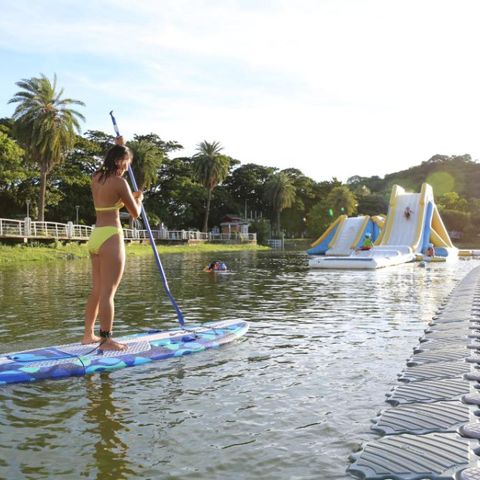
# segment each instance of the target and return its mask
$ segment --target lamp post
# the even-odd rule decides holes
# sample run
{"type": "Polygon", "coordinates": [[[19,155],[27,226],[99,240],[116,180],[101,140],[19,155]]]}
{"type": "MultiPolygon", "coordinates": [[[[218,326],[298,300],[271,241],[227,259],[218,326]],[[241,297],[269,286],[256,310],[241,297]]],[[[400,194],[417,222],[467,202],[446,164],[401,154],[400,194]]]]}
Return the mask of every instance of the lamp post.
{"type": "Polygon", "coordinates": [[[76,212],[76,223],[78,226],[79,220],[79,210],[80,206],[78,205],[75,206],[76,212]]]}
{"type": "Polygon", "coordinates": [[[27,210],[26,217],[29,218],[29,210],[30,200],[28,199],[26,199],[26,204],[27,210]]]}

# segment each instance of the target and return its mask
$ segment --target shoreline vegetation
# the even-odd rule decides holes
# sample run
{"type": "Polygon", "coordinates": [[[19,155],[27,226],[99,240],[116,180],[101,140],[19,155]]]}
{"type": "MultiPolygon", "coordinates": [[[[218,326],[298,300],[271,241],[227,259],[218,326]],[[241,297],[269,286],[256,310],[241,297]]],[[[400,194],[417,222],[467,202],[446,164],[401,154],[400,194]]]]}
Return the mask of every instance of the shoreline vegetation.
{"type": "MultiPolygon", "coordinates": [[[[87,259],[89,255],[85,244],[79,244],[75,242],[64,244],[58,242],[39,245],[34,243],[10,245],[0,244],[0,266],[12,266],[29,263],[51,262],[65,260],[87,259]]],[[[156,245],[159,256],[182,253],[191,254],[248,251],[270,251],[271,247],[255,244],[205,244],[161,245],[156,245]]],[[[153,256],[151,246],[147,243],[126,243],[126,249],[127,257],[136,256],[153,256]]],[[[305,239],[285,239],[284,250],[307,250],[314,239],[305,239]]],[[[478,238],[454,243],[458,249],[480,249],[480,240],[478,238]]]]}
{"type": "MultiPolygon", "coordinates": [[[[469,154],[455,155],[437,154],[415,166],[380,177],[353,175],[344,182],[336,178],[315,180],[296,168],[293,159],[291,167],[282,169],[242,161],[228,155],[220,141],[199,141],[194,154],[185,156],[184,147],[174,139],[162,139],[155,131],[147,134],[132,134],[126,145],[133,153],[134,160],[132,168],[140,190],[145,192],[144,207],[152,224],[167,226],[169,230],[200,230],[204,232],[235,217],[249,224],[249,231],[256,234],[260,244],[273,235],[277,237],[284,231],[286,237],[318,236],[340,215],[350,216],[387,214],[393,185],[399,185],[409,192],[418,192],[424,182],[432,186],[439,211],[447,231],[465,236],[480,236],[480,163],[469,154]]],[[[108,150],[114,143],[114,137],[107,132],[87,129],[81,135],[80,122],[86,120],[76,107],[85,106],[81,100],[66,98],[55,76],[52,81],[44,74],[15,82],[19,90],[8,102],[17,104],[12,116],[0,118],[0,150],[2,158],[0,172],[0,197],[3,219],[35,218],[39,221],[63,222],[75,219],[75,224],[93,225],[96,216],[91,197],[90,185],[92,173],[99,169],[108,150]]]]}
{"type": "MultiPolygon", "coordinates": [[[[71,243],[64,245],[57,243],[53,243],[49,245],[22,244],[20,245],[0,245],[0,267],[2,266],[23,264],[31,262],[49,262],[63,260],[68,260],[85,259],[89,257],[86,244],[71,243]]],[[[263,251],[270,250],[270,247],[252,244],[199,244],[195,245],[157,245],[157,250],[160,256],[168,254],[181,253],[213,253],[243,251],[263,251]]],[[[126,249],[127,257],[134,256],[144,256],[153,255],[151,247],[148,243],[138,244],[137,243],[126,244],[126,249]]]]}

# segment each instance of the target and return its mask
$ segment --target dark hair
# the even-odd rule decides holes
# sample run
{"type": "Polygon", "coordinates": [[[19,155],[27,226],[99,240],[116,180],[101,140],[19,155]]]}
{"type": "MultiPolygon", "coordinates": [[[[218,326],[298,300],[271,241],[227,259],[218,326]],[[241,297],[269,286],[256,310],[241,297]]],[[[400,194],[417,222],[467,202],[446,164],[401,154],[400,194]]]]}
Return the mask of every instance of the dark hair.
{"type": "Polygon", "coordinates": [[[118,167],[117,162],[121,160],[126,156],[132,157],[131,151],[128,147],[119,145],[115,145],[107,151],[102,167],[95,173],[99,173],[98,181],[105,182],[108,177],[117,173],[118,167]]]}

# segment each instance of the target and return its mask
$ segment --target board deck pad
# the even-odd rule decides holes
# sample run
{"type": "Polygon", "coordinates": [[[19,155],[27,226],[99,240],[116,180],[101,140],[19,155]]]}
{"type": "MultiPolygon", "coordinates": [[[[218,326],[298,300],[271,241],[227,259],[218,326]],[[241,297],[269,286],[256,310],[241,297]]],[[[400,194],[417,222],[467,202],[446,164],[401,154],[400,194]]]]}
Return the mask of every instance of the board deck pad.
{"type": "Polygon", "coordinates": [[[127,349],[122,351],[99,351],[96,345],[67,344],[57,346],[10,353],[0,355],[0,385],[22,382],[30,382],[41,379],[77,376],[139,365],[169,358],[181,356],[214,348],[233,341],[245,334],[248,329],[248,322],[240,320],[226,320],[228,321],[214,322],[163,331],[152,331],[116,338],[116,340],[127,345],[127,349]]]}

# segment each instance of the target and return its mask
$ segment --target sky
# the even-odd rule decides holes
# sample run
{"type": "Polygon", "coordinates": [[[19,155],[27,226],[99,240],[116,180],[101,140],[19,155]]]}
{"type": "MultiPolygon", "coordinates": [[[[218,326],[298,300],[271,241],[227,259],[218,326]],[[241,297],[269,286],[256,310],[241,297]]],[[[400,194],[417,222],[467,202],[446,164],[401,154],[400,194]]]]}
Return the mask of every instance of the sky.
{"type": "Polygon", "coordinates": [[[113,109],[122,133],[127,140],[135,134],[157,133],[162,139],[178,141],[184,148],[178,155],[193,156],[197,145],[204,140],[221,142],[224,153],[242,162],[282,168],[296,168],[317,181],[387,174],[415,166],[437,154],[450,155],[470,154],[475,161],[480,157],[480,138],[477,119],[480,108],[480,58],[478,34],[480,3],[476,0],[84,0],[0,0],[0,117],[11,116],[15,105],[7,103],[19,89],[14,83],[43,73],[64,88],[64,96],[84,101],[82,131],[97,130],[113,133],[108,112],[113,109]]]}

